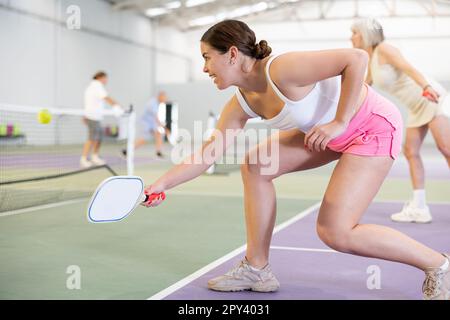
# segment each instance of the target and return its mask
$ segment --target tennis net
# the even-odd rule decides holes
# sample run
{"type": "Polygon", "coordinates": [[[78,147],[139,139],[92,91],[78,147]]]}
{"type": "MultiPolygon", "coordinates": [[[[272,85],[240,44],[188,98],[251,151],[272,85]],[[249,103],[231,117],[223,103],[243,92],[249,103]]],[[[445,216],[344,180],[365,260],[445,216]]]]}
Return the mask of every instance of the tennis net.
{"type": "Polygon", "coordinates": [[[133,174],[133,148],[135,115],[132,111],[119,115],[112,110],[105,109],[102,124],[103,138],[99,154],[105,161],[105,165],[95,166],[84,168],[80,167],[80,159],[83,147],[88,135],[88,131],[84,119],[83,109],[53,108],[47,109],[51,116],[51,121],[45,124],[38,121],[38,115],[43,108],[31,106],[21,106],[5,104],[0,104],[0,212],[13,210],[90,196],[97,186],[103,179],[112,175],[118,175],[133,174]],[[122,156],[121,151],[124,147],[129,150],[127,159],[122,156]]]}

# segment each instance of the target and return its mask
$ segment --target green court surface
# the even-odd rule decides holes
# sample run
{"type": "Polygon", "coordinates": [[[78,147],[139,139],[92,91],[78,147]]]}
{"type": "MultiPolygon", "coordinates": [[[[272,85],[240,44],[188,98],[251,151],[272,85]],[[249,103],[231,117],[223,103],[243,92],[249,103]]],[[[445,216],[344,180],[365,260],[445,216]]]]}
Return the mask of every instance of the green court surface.
{"type": "MultiPolygon", "coordinates": [[[[2,256],[0,299],[145,299],[205,265],[231,251],[245,242],[242,201],[239,197],[229,196],[198,196],[169,194],[168,202],[156,209],[139,208],[129,217],[120,223],[106,224],[88,224],[86,217],[86,201],[58,207],[3,217],[0,227],[0,245],[2,256]],[[66,281],[69,276],[66,271],[70,265],[79,265],[81,272],[81,290],[67,290],[66,281]]],[[[278,222],[287,219],[312,204],[311,200],[280,199],[278,222]]]]}

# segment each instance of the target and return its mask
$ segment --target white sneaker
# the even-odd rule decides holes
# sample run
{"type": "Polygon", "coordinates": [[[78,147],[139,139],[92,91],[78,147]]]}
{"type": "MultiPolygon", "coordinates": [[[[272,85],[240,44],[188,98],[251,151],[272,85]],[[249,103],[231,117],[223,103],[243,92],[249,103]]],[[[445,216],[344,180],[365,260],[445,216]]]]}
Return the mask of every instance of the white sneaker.
{"type": "Polygon", "coordinates": [[[208,288],[217,291],[237,291],[250,290],[260,292],[271,292],[279,290],[280,284],[273,274],[269,265],[266,265],[263,269],[259,270],[252,268],[249,264],[245,257],[239,264],[224,275],[212,279],[208,281],[208,288]]]}
{"type": "Polygon", "coordinates": [[[92,155],[91,160],[91,162],[95,165],[104,165],[105,163],[105,161],[97,156],[98,155],[92,155]]]}
{"type": "Polygon", "coordinates": [[[92,166],[93,165],[91,161],[90,161],[85,158],[81,158],[80,161],[80,166],[83,168],[88,168],[92,166]]]}
{"type": "Polygon", "coordinates": [[[401,212],[397,213],[391,215],[391,220],[397,222],[406,222],[425,223],[429,223],[433,220],[428,206],[422,209],[414,206],[408,201],[404,206],[401,212]]]}
{"type": "MultiPolygon", "coordinates": [[[[424,270],[426,274],[426,278],[422,285],[423,299],[426,300],[450,300],[450,266],[445,270],[443,270],[439,268],[427,268],[424,270]]],[[[447,254],[443,254],[445,258],[447,258],[450,262],[450,256],[447,254]]]]}

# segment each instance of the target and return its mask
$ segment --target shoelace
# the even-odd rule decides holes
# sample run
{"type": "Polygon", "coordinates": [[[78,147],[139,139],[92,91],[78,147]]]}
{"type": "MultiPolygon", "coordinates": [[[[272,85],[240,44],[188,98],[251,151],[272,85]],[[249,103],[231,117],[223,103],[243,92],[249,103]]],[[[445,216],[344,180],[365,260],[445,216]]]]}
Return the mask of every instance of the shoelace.
{"type": "Polygon", "coordinates": [[[426,274],[426,278],[423,284],[422,290],[425,295],[430,298],[437,296],[440,292],[439,287],[441,286],[442,280],[443,272],[439,271],[434,271],[432,272],[427,272],[426,274]]]}
{"type": "Polygon", "coordinates": [[[265,281],[271,279],[273,277],[272,270],[271,271],[270,266],[267,266],[263,269],[265,269],[265,272],[260,273],[260,275],[259,276],[262,281],[265,281]]]}
{"type": "Polygon", "coordinates": [[[407,207],[405,210],[405,215],[411,218],[415,219],[417,217],[417,213],[410,207],[407,207]]]}
{"type": "Polygon", "coordinates": [[[245,268],[245,264],[244,261],[240,261],[233,269],[226,273],[226,275],[233,277],[237,275],[239,276],[241,275],[243,271],[241,271],[245,268]]]}
{"type": "Polygon", "coordinates": [[[406,216],[411,218],[414,219],[418,218],[419,215],[420,217],[420,214],[418,214],[417,209],[412,206],[410,202],[409,202],[405,204],[403,210],[402,210],[406,216]]]}
{"type": "MultiPolygon", "coordinates": [[[[242,260],[237,264],[235,268],[234,268],[225,274],[232,277],[234,277],[238,276],[241,277],[243,273],[245,268],[249,268],[248,264],[246,263],[242,260]]],[[[269,267],[265,267],[268,268],[265,272],[261,272],[257,275],[260,280],[264,281],[271,278],[271,271],[269,267]]]]}

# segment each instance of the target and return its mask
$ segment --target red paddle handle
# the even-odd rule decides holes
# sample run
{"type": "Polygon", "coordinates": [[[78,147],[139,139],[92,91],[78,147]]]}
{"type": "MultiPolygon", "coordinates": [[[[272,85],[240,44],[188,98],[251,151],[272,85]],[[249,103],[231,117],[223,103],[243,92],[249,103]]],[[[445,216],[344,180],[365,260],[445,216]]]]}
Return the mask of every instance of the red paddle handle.
{"type": "Polygon", "coordinates": [[[160,193],[154,193],[149,195],[145,195],[145,201],[144,199],[143,203],[151,202],[157,198],[161,196],[161,199],[164,200],[165,200],[166,197],[164,192],[160,193]]]}

